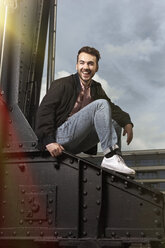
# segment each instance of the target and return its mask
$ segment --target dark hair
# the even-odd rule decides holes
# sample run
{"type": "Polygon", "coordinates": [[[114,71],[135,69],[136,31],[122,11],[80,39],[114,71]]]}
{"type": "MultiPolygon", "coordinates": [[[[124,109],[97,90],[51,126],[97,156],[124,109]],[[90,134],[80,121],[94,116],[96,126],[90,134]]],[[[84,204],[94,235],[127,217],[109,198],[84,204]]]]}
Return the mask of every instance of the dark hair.
{"type": "Polygon", "coordinates": [[[77,57],[77,63],[78,61],[79,54],[83,52],[86,53],[90,54],[96,57],[97,63],[97,65],[100,58],[101,58],[100,54],[98,50],[92,47],[86,46],[82,47],[78,52],[77,57]]]}

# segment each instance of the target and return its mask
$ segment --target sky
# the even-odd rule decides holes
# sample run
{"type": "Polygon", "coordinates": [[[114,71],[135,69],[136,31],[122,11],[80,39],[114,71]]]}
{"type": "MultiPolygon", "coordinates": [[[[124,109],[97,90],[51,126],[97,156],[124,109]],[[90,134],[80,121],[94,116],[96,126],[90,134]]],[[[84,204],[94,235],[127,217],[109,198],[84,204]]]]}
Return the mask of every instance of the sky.
{"type": "Polygon", "coordinates": [[[83,46],[92,46],[99,50],[101,55],[101,59],[99,63],[99,70],[94,79],[100,82],[113,102],[118,105],[125,111],[129,113],[134,124],[134,138],[129,147],[126,143],[126,137],[122,137],[122,150],[165,149],[165,119],[164,115],[165,84],[165,0],[89,0],[58,0],[57,7],[57,25],[56,48],[56,57],[55,78],[71,74],[76,72],[75,65],[78,50],[83,46]]]}

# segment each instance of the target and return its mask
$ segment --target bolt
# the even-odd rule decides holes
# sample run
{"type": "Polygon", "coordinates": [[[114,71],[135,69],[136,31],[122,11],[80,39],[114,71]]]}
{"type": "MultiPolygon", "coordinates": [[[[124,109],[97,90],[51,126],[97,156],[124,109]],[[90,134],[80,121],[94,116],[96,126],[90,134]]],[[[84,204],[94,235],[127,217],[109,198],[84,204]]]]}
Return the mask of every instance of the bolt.
{"type": "Polygon", "coordinates": [[[85,217],[83,217],[83,222],[87,222],[87,218],[85,217]]]}
{"type": "Polygon", "coordinates": [[[20,220],[19,224],[20,223],[21,226],[23,224],[23,220],[20,220]]]}
{"type": "Polygon", "coordinates": [[[126,180],[124,183],[124,187],[127,188],[128,188],[128,182],[126,180]]]}
{"type": "Polygon", "coordinates": [[[83,181],[85,184],[87,182],[87,178],[84,178],[83,181]]]}
{"type": "Polygon", "coordinates": [[[97,205],[100,205],[101,201],[100,203],[100,200],[98,200],[96,201],[97,205]]]}
{"type": "Polygon", "coordinates": [[[160,215],[160,210],[158,208],[154,208],[154,210],[155,214],[160,215]]]}
{"type": "Polygon", "coordinates": [[[87,207],[87,205],[85,204],[83,204],[83,208],[86,209],[87,207]]]}
{"type": "Polygon", "coordinates": [[[112,237],[115,237],[116,235],[115,231],[114,233],[113,231],[111,234],[112,237]]]}
{"type": "Polygon", "coordinates": [[[145,237],[145,233],[143,232],[141,232],[141,237],[145,237]]]}
{"type": "Polygon", "coordinates": [[[115,177],[113,176],[111,176],[111,182],[114,182],[115,181],[115,177]]]}
{"type": "Polygon", "coordinates": [[[96,188],[98,191],[101,189],[101,186],[98,185],[96,188]]]}

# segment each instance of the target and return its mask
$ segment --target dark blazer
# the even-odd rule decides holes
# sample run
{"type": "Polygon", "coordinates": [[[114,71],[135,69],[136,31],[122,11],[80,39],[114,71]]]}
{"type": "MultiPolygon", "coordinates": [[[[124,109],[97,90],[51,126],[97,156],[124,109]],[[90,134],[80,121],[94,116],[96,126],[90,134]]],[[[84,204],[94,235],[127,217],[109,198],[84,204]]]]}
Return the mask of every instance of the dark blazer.
{"type": "MultiPolygon", "coordinates": [[[[72,75],[53,81],[49,90],[45,97],[43,99],[39,107],[37,115],[36,132],[37,137],[38,135],[39,143],[39,149],[45,149],[45,146],[50,143],[55,142],[56,139],[55,136],[56,129],[65,122],[72,110],[79,94],[81,87],[78,75],[77,73],[72,75]]],[[[109,103],[111,107],[112,113],[112,118],[122,127],[130,123],[132,124],[129,114],[125,112],[119,107],[117,105],[113,104],[104,91],[100,83],[96,82],[97,81],[92,80],[91,87],[91,96],[93,101],[99,99],[106,99],[109,103]]]]}

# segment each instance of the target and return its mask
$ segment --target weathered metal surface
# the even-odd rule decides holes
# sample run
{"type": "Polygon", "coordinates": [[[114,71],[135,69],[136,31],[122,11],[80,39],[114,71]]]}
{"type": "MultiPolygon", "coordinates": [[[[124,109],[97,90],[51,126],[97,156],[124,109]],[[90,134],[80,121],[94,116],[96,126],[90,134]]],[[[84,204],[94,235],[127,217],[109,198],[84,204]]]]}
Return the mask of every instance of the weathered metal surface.
{"type": "Polygon", "coordinates": [[[135,243],[149,243],[156,242],[160,245],[164,239],[164,195],[157,191],[152,191],[131,179],[117,173],[104,169],[78,157],[65,153],[57,160],[49,156],[47,152],[43,153],[36,151],[22,154],[18,153],[7,153],[0,170],[0,195],[1,199],[0,210],[0,242],[16,240],[30,240],[38,244],[50,241],[53,245],[58,242],[59,245],[65,244],[66,247],[71,245],[78,247],[88,241],[96,244],[100,247],[111,247],[112,243],[118,247],[135,243]]]}

